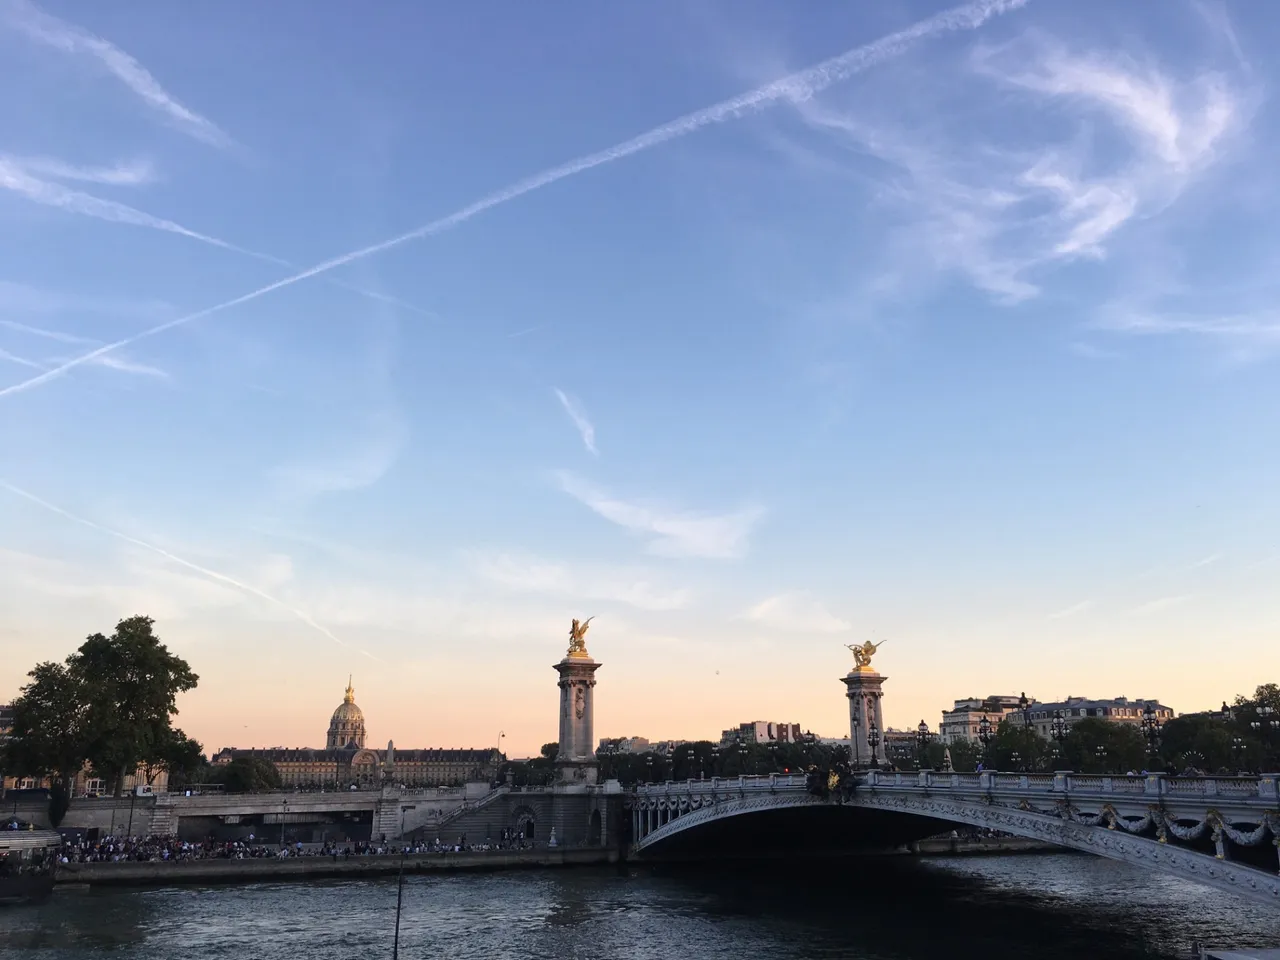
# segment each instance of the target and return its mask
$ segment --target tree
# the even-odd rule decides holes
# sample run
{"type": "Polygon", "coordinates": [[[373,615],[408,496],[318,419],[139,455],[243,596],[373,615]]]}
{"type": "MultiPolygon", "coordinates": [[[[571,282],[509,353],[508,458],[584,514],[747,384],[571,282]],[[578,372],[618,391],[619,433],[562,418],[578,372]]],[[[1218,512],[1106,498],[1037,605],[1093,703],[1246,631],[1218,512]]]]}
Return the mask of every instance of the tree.
{"type": "Polygon", "coordinates": [[[148,786],[152,786],[161,772],[167,772],[169,788],[174,789],[194,780],[194,776],[199,769],[208,764],[201,744],[197,741],[190,739],[179,729],[170,728],[160,732],[155,750],[143,761],[142,768],[148,786]]]}
{"type": "Polygon", "coordinates": [[[1051,750],[1049,744],[1031,728],[1012,724],[1007,719],[1000,722],[989,748],[990,768],[999,771],[1034,771],[1048,767],[1051,750]]]}
{"type": "Polygon", "coordinates": [[[155,622],[145,615],[120,620],[112,636],[93,633],[67,662],[70,673],[79,680],[87,693],[93,734],[86,753],[93,770],[107,780],[115,796],[121,796],[124,778],[144,763],[162,762],[172,738],[171,717],[177,713],[176,694],[194,688],[199,680],[184,660],[170,653],[151,628],[155,622]]]}
{"type": "Polygon", "coordinates": [[[234,758],[220,771],[214,774],[224,785],[227,792],[236,793],[257,793],[280,789],[282,784],[279,772],[271,762],[262,757],[249,755],[234,758]]]}
{"type": "Polygon", "coordinates": [[[1174,769],[1181,769],[1192,765],[1212,771],[1231,767],[1240,758],[1233,756],[1231,731],[1221,717],[1200,714],[1175,718],[1166,722],[1161,729],[1160,754],[1165,763],[1174,769]]]}
{"type": "Polygon", "coordinates": [[[85,764],[91,739],[90,712],[81,680],[62,664],[47,662],[37,665],[28,675],[32,679],[12,705],[13,726],[0,764],[14,775],[51,779],[49,817],[54,826],[60,824],[69,806],[75,779],[85,764]]]}
{"type": "Polygon", "coordinates": [[[1147,745],[1141,730],[1131,724],[1116,723],[1099,718],[1084,718],[1073,724],[1062,746],[1062,757],[1067,769],[1094,774],[1121,773],[1131,770],[1141,770],[1147,767],[1147,745]]]}

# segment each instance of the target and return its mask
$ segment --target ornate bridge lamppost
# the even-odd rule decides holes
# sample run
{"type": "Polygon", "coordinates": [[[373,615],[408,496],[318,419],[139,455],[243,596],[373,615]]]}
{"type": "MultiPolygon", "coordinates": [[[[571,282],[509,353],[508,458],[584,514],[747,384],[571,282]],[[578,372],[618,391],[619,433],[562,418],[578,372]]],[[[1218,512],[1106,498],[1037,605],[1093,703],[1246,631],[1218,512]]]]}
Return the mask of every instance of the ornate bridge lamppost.
{"type": "Polygon", "coordinates": [[[711,756],[712,774],[713,778],[717,777],[720,773],[719,764],[719,760],[721,752],[721,747],[719,743],[714,743],[710,749],[711,756]]]}
{"type": "Polygon", "coordinates": [[[1147,741],[1148,752],[1153,759],[1157,756],[1160,745],[1162,725],[1159,720],[1153,704],[1149,702],[1145,705],[1141,721],[1141,728],[1147,741]]]}
{"type": "Polygon", "coordinates": [[[647,782],[651,783],[655,782],[653,778],[654,757],[651,752],[646,758],[647,778],[647,782]]]}
{"type": "Polygon", "coordinates": [[[1101,772],[1106,773],[1106,764],[1107,750],[1105,745],[1100,744],[1096,746],[1094,753],[1099,762],[1101,772]]]}
{"type": "Polygon", "coordinates": [[[1022,758],[1020,752],[1016,750],[1013,750],[1010,758],[1013,770],[1016,772],[1022,772],[1022,758]]]}
{"type": "Polygon", "coordinates": [[[739,775],[747,773],[746,767],[748,751],[749,749],[747,744],[742,738],[738,738],[736,742],[736,746],[739,762],[739,775]]]}
{"type": "Polygon", "coordinates": [[[983,746],[983,762],[984,768],[989,768],[990,764],[990,745],[994,737],[992,729],[992,724],[988,716],[984,713],[978,725],[979,729],[978,735],[979,739],[983,746]]]}
{"type": "Polygon", "coordinates": [[[1280,727],[1280,720],[1274,716],[1276,711],[1269,704],[1261,703],[1256,709],[1257,718],[1250,722],[1250,727],[1260,735],[1264,748],[1265,755],[1263,759],[1264,764],[1271,762],[1271,737],[1280,727]]]}
{"type": "Polygon", "coordinates": [[[1022,714],[1024,727],[1030,730],[1031,724],[1029,707],[1031,702],[1027,697],[1024,690],[1020,695],[1018,702],[1019,708],[1022,714]]]}
{"type": "Polygon", "coordinates": [[[871,750],[871,765],[872,769],[878,769],[879,764],[877,751],[881,741],[881,735],[878,726],[874,720],[870,720],[867,737],[867,742],[871,750]]]}
{"type": "Polygon", "coordinates": [[[922,719],[917,727],[916,738],[919,759],[918,762],[919,769],[925,769],[925,765],[927,761],[927,749],[931,736],[927,723],[922,719]]]}
{"type": "Polygon", "coordinates": [[[775,741],[770,741],[767,745],[770,757],[770,764],[771,772],[777,772],[777,759],[779,747],[778,743],[775,741]]]}
{"type": "Polygon", "coordinates": [[[1244,742],[1243,738],[1239,736],[1234,736],[1231,742],[1231,747],[1232,755],[1238,770],[1241,766],[1244,749],[1244,742]]]}
{"type": "Polygon", "coordinates": [[[1069,734],[1069,725],[1062,710],[1055,710],[1050,725],[1050,734],[1055,743],[1054,751],[1056,756],[1061,759],[1063,745],[1069,734]]]}

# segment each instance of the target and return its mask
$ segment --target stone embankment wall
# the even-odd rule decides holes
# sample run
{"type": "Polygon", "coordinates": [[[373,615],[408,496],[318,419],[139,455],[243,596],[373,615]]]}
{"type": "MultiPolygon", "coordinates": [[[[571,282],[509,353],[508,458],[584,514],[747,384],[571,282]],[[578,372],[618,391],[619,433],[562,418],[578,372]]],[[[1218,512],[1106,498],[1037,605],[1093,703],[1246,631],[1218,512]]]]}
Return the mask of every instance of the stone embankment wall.
{"type": "Polygon", "coordinates": [[[1069,852],[1066,848],[1036,840],[1014,837],[986,838],[973,840],[956,838],[936,837],[917,841],[909,845],[904,852],[924,856],[1008,854],[1016,853],[1069,852]]]}
{"type": "MultiPolygon", "coordinates": [[[[113,832],[123,836],[132,823],[132,835],[143,836],[151,833],[151,823],[156,801],[154,797],[134,797],[131,809],[130,797],[118,798],[78,798],[73,800],[60,826],[64,828],[99,829],[104,835],[113,832]]],[[[0,813],[6,816],[16,815],[19,819],[49,829],[48,806],[46,802],[34,803],[21,803],[0,808],[0,813]]]]}
{"type": "MultiPolygon", "coordinates": [[[[57,876],[58,884],[134,885],[201,884],[231,882],[239,883],[286,879],[300,880],[339,877],[361,877],[397,874],[402,864],[398,855],[383,856],[270,858],[235,860],[220,859],[166,862],[77,863],[62,865],[57,876]]],[[[618,862],[618,852],[604,849],[563,849],[554,848],[526,851],[500,851],[411,855],[404,858],[405,874],[421,873],[586,866],[618,862]]]]}

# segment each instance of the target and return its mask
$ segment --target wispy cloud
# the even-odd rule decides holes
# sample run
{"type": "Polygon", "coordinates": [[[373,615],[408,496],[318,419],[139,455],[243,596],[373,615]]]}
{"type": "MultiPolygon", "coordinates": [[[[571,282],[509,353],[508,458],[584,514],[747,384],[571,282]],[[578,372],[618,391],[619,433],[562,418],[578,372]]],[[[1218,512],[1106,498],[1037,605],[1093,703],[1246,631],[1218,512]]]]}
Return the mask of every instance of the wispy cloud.
{"type": "Polygon", "coordinates": [[[302,611],[282,600],[262,590],[227,575],[184,559],[160,547],[70,512],[0,478],[0,487],[14,495],[20,497],[68,520],[156,554],[168,561],[195,572],[207,578],[237,589],[287,611],[303,622],[339,645],[352,648],[374,660],[381,659],[366,651],[356,648],[342,640],[302,611]]]}
{"type": "Polygon", "coordinates": [[[921,249],[931,252],[935,267],[958,272],[1002,302],[1016,303],[1039,295],[1038,274],[1049,265],[1105,257],[1117,231],[1136,218],[1154,215],[1172,204],[1198,176],[1221,160],[1231,136],[1249,115],[1252,94],[1221,73],[1207,70],[1184,80],[1119,55],[1079,54],[1031,33],[1019,41],[983,51],[971,60],[978,78],[998,84],[1015,95],[1005,103],[1007,115],[1026,108],[1043,118],[1047,104],[1061,107],[1053,116],[1067,121],[1068,129],[1058,139],[1030,146],[1014,137],[1023,127],[1011,118],[986,135],[966,118],[948,122],[950,86],[922,89],[919,98],[936,97],[940,106],[928,123],[909,123],[862,100],[846,109],[815,99],[797,101],[797,111],[810,127],[846,151],[846,163],[860,163],[869,155],[890,166],[891,176],[881,179],[878,198],[909,213],[912,269],[921,249]],[[1118,145],[1092,134],[1100,119],[1121,136],[1118,145]]]}
{"type": "Polygon", "coordinates": [[[491,582],[515,591],[559,598],[572,598],[619,602],[640,609],[657,611],[674,610],[687,606],[693,595],[688,588],[674,588],[655,583],[651,575],[642,570],[617,569],[595,564],[588,567],[577,568],[563,563],[534,556],[501,552],[496,554],[476,553],[468,557],[472,568],[478,575],[491,582]]]}
{"type": "Polygon", "coordinates": [[[1095,605],[1094,600],[1084,600],[1077,603],[1049,614],[1047,620],[1056,620],[1070,618],[1087,612],[1093,609],[1095,605]]]}
{"type": "MultiPolygon", "coordinates": [[[[991,18],[1024,7],[1027,0],[980,0],[939,13],[897,32],[750,91],[649,130],[629,140],[537,173],[488,195],[448,215],[399,236],[336,257],[235,298],[152,327],[130,337],[99,347],[92,355],[109,352],[250,301],[302,281],[421,238],[445,232],[493,208],[586,171],[635,155],[711,126],[729,122],[760,111],[779,102],[801,102],[834,85],[902,54],[922,41],[956,31],[977,29],[991,18]]],[[[28,390],[58,378],[93,357],[87,353],[58,367],[0,390],[0,398],[28,390]]]]}
{"type": "Polygon", "coordinates": [[[231,142],[225,133],[209,120],[185,106],[163,88],[153,75],[133,57],[112,43],[77,26],[46,13],[27,0],[0,0],[0,23],[19,31],[30,39],[65,53],[91,57],[152,108],[158,110],[176,127],[194,138],[218,147],[227,147],[231,142]]]}
{"type": "Polygon", "coordinates": [[[134,186],[152,182],[155,172],[151,161],[137,160],[108,167],[95,167],[77,166],[55,158],[45,157],[6,157],[7,161],[15,166],[32,174],[57,180],[68,180],[116,186],[134,186]]]}
{"type": "Polygon", "coordinates": [[[166,371],[154,366],[133,361],[117,354],[109,354],[98,358],[98,363],[104,367],[122,372],[152,377],[159,379],[169,379],[171,375],[166,371]]]}
{"type": "Polygon", "coordinates": [[[150,228],[180,235],[217,247],[262,259],[264,256],[118,202],[101,198],[39,177],[15,158],[0,155],[0,187],[16,193],[34,202],[66,211],[112,222],[150,228]]]}
{"type": "Polygon", "coordinates": [[[771,628],[780,629],[799,634],[812,633],[840,633],[852,630],[852,624],[834,615],[809,592],[784,592],[767,598],[749,608],[743,616],[747,619],[771,628]]]}
{"type": "Polygon", "coordinates": [[[1158,613],[1182,604],[1193,598],[1194,594],[1188,593],[1187,594],[1173,595],[1157,598],[1143,603],[1133,608],[1132,613],[1139,615],[1146,615],[1158,613]]]}
{"type": "Polygon", "coordinates": [[[100,342],[92,339],[73,334],[43,328],[8,320],[0,320],[0,326],[21,334],[25,334],[68,344],[90,344],[100,342]]]}
{"type": "Polygon", "coordinates": [[[12,353],[4,349],[0,349],[0,360],[4,360],[8,362],[29,368],[42,370],[47,369],[46,365],[12,353]]]}
{"type": "MultiPolygon", "coordinates": [[[[94,365],[122,372],[148,376],[159,379],[169,379],[169,373],[157,367],[132,361],[123,355],[117,353],[104,355],[95,359],[94,365]]],[[[48,370],[60,360],[55,360],[44,362],[30,359],[0,348],[0,359],[29,369],[48,370]]],[[[55,331],[40,331],[41,335],[64,342],[77,343],[92,343],[93,341],[68,335],[55,335],[55,331]]],[[[35,329],[0,321],[0,325],[28,330],[35,329]]]]}
{"type": "Polygon", "coordinates": [[[595,428],[577,401],[567,395],[558,388],[554,388],[554,392],[564,410],[580,433],[584,445],[591,454],[598,455],[598,451],[595,443],[595,428]]]}
{"type": "Polygon", "coordinates": [[[652,502],[628,501],[609,494],[569,473],[559,473],[558,478],[562,489],[600,516],[647,540],[647,549],[651,554],[675,557],[733,558],[745,554],[749,535],[764,513],[763,508],[752,506],[725,513],[711,513],[683,510],[652,502]]]}

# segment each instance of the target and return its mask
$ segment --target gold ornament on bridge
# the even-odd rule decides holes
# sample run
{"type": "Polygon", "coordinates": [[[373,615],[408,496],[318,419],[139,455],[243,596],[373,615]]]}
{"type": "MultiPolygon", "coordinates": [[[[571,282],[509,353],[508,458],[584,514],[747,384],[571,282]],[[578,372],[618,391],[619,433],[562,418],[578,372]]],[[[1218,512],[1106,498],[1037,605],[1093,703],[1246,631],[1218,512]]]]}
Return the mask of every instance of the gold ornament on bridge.
{"type": "Polygon", "coordinates": [[[588,631],[590,621],[595,617],[591,617],[581,622],[577,619],[572,620],[570,632],[570,640],[567,655],[573,657],[589,657],[585,644],[585,636],[588,631]]]}
{"type": "Polygon", "coordinates": [[[885,641],[875,644],[868,640],[861,645],[855,644],[845,645],[853,653],[856,669],[871,669],[871,661],[877,650],[885,641]]]}

